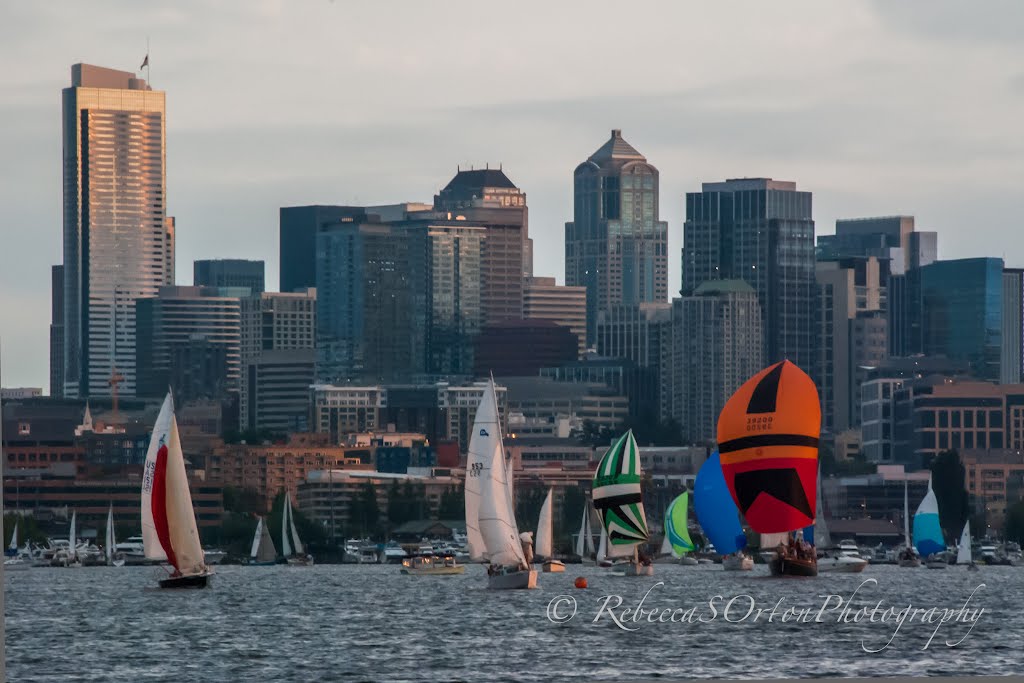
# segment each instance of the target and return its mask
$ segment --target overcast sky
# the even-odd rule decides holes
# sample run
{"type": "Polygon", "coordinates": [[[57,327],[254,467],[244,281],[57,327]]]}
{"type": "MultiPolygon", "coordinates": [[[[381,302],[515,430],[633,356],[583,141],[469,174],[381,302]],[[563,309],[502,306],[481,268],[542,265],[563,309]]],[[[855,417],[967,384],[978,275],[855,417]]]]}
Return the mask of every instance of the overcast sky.
{"type": "Polygon", "coordinates": [[[1017,0],[887,2],[550,2],[356,2],[323,0],[141,3],[49,1],[0,5],[0,334],[3,338],[3,386],[48,386],[49,267],[62,259],[60,94],[76,61],[132,71],[141,64],[149,37],[152,86],[168,91],[168,211],[178,219],[177,280],[189,285],[195,258],[232,257],[265,259],[269,289],[277,286],[278,207],[311,203],[368,204],[430,200],[462,164],[498,164],[527,193],[537,275],[563,276],[563,225],[571,216],[571,171],[617,129],[661,171],[661,217],[670,223],[670,292],[679,281],[685,192],[726,177],[765,176],[793,181],[813,194],[817,233],[832,233],[836,217],[914,214],[919,228],[939,231],[940,258],[1000,255],[1012,266],[1024,266],[1024,3],[1017,0]]]}

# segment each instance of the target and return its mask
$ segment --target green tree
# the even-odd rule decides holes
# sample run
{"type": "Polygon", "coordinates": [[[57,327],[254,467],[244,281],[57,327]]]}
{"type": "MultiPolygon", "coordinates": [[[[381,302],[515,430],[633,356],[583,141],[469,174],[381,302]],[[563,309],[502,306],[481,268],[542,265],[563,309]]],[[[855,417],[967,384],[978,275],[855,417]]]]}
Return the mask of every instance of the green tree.
{"type": "MultiPolygon", "coordinates": [[[[327,543],[327,530],[321,525],[309,519],[293,504],[292,510],[294,523],[301,541],[309,548],[311,553],[316,549],[324,547],[327,543]]],[[[271,512],[266,519],[272,538],[279,553],[283,552],[283,541],[281,537],[285,495],[283,489],[275,498],[273,502],[271,512]]]]}
{"type": "Polygon", "coordinates": [[[1024,544],[1024,500],[1019,500],[1007,509],[1005,533],[1007,540],[1014,541],[1020,544],[1024,544]]]}
{"type": "Polygon", "coordinates": [[[407,506],[399,486],[397,479],[393,479],[388,490],[388,495],[386,515],[389,525],[393,528],[401,525],[408,521],[407,510],[407,506]]]}
{"type": "Polygon", "coordinates": [[[966,471],[956,450],[948,450],[939,453],[931,464],[932,478],[932,485],[938,502],[940,522],[947,538],[958,538],[969,514],[969,499],[965,484],[966,471]]]}
{"type": "Polygon", "coordinates": [[[460,520],[465,518],[465,494],[463,485],[459,483],[458,487],[454,485],[450,487],[442,494],[438,511],[438,518],[444,520],[460,520]]]}
{"type": "Polygon", "coordinates": [[[539,480],[519,481],[515,491],[515,503],[516,517],[520,531],[531,531],[535,532],[541,506],[542,506],[548,490],[539,480]]]}
{"type": "Polygon", "coordinates": [[[242,489],[234,487],[225,487],[223,490],[223,504],[226,512],[233,512],[252,515],[252,514],[265,513],[265,503],[262,497],[255,491],[251,489],[242,489]]]}
{"type": "Polygon", "coordinates": [[[372,483],[366,482],[359,490],[358,494],[354,497],[350,504],[349,515],[349,530],[357,531],[362,535],[376,535],[380,514],[375,489],[372,483]]]}
{"type": "Polygon", "coordinates": [[[39,528],[34,516],[20,515],[16,513],[6,513],[3,517],[3,546],[5,550],[9,546],[16,524],[18,529],[18,544],[20,548],[30,542],[37,545],[44,545],[49,537],[39,528]]]}
{"type": "Polygon", "coordinates": [[[587,502],[587,495],[584,489],[578,486],[569,486],[563,489],[563,503],[561,509],[561,514],[557,516],[555,538],[557,539],[556,550],[563,552],[574,552],[574,541],[573,534],[577,534],[582,520],[582,515],[587,502]]]}

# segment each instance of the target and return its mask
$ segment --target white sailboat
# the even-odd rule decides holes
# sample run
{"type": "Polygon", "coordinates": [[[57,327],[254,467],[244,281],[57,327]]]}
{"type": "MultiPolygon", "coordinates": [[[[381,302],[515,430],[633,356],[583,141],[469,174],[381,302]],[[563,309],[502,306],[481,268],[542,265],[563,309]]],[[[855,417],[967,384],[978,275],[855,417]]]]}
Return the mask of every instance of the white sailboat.
{"type": "Polygon", "coordinates": [[[294,521],[294,514],[289,493],[287,490],[282,510],[282,526],[281,530],[282,544],[282,552],[289,565],[298,566],[309,566],[313,564],[313,557],[305,552],[304,547],[299,537],[294,521]]]}
{"type": "Polygon", "coordinates": [[[104,550],[107,564],[110,566],[122,567],[125,563],[125,559],[122,553],[115,552],[116,544],[112,503],[108,510],[108,515],[106,527],[105,542],[104,550]]]}
{"type": "Polygon", "coordinates": [[[277,553],[272,541],[268,527],[264,519],[260,516],[255,532],[251,548],[250,559],[248,564],[254,566],[268,566],[276,564],[277,553]]]}
{"type": "Polygon", "coordinates": [[[512,493],[502,441],[496,395],[493,380],[489,380],[477,409],[470,441],[466,472],[465,503],[467,534],[471,558],[482,558],[488,561],[488,586],[497,589],[523,589],[536,587],[537,571],[530,568],[527,552],[531,552],[520,538],[512,504],[512,493]]]}
{"type": "Polygon", "coordinates": [[[580,529],[577,538],[575,549],[575,554],[580,557],[583,564],[590,564],[595,561],[590,556],[595,552],[590,523],[590,510],[589,503],[585,503],[580,529]]]}
{"type": "Polygon", "coordinates": [[[145,558],[152,560],[165,560],[175,568],[169,577],[158,582],[161,588],[202,588],[207,586],[212,570],[206,565],[196,523],[174,411],[172,396],[168,393],[155,424],[143,471],[141,499],[141,521],[145,558]]]}
{"type": "Polygon", "coordinates": [[[969,519],[965,524],[959,541],[958,548],[957,559],[956,563],[959,565],[966,565],[969,570],[978,570],[978,566],[973,560],[971,544],[970,524],[969,519]]]}
{"type": "MultiPolygon", "coordinates": [[[[817,566],[818,572],[833,573],[861,573],[868,567],[868,561],[857,554],[855,550],[840,550],[838,555],[830,557],[819,555],[817,559],[817,566]]],[[[819,469],[817,484],[818,494],[815,521],[813,528],[813,545],[819,549],[830,549],[833,545],[823,510],[821,484],[821,474],[819,469]]]]}
{"type": "Polygon", "coordinates": [[[16,520],[12,535],[11,540],[6,553],[9,557],[4,560],[4,571],[11,571],[28,569],[31,565],[18,551],[19,524],[16,520]]]}
{"type": "Polygon", "coordinates": [[[911,541],[908,493],[908,481],[905,475],[904,480],[904,537],[905,547],[901,552],[898,559],[898,566],[908,568],[919,567],[921,563],[919,558],[915,552],[911,541]]]}
{"type": "Polygon", "coordinates": [[[565,572],[565,566],[563,562],[553,558],[553,521],[552,517],[553,489],[549,490],[540,511],[536,539],[536,553],[539,558],[543,558],[542,568],[543,572],[554,573],[565,572]]]}

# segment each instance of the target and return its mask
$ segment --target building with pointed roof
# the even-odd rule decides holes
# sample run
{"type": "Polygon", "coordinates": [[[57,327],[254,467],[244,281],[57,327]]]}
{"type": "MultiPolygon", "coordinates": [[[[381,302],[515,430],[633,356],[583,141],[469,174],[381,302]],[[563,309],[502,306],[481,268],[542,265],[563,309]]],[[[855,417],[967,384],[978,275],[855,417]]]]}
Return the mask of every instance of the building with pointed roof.
{"type": "Polygon", "coordinates": [[[659,220],[659,172],[643,155],[623,139],[621,131],[615,128],[608,140],[574,171],[574,217],[565,226],[565,264],[567,285],[587,287],[587,342],[592,345],[596,341],[598,314],[614,306],[667,301],[668,238],[666,222],[659,220]]]}

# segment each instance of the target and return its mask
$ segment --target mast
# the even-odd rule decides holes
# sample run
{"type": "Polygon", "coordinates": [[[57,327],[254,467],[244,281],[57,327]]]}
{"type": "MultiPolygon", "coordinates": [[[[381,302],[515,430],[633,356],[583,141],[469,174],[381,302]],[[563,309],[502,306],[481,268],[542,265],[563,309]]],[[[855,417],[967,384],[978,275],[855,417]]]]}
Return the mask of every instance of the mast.
{"type": "Polygon", "coordinates": [[[904,520],[904,531],[905,543],[907,548],[911,547],[910,533],[909,516],[908,493],[908,480],[905,470],[904,473],[904,520]]]}

